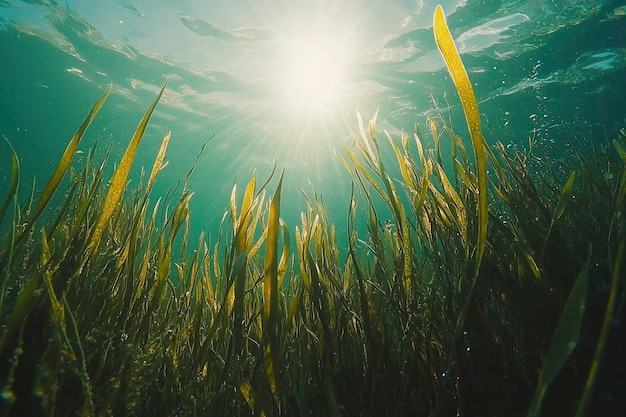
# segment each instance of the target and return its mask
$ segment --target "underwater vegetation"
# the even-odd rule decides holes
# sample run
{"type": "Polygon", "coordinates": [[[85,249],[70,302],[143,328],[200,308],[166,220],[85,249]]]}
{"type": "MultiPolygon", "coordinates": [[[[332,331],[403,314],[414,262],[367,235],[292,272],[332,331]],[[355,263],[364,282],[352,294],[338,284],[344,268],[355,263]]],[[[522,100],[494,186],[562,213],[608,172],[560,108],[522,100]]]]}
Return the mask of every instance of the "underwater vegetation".
{"type": "Polygon", "coordinates": [[[259,184],[255,174],[242,190],[235,186],[218,235],[189,241],[192,166],[183,181],[164,196],[151,195],[154,182],[163,167],[170,134],[165,135],[151,171],[136,187],[127,186],[129,171],[145,129],[167,82],[146,112],[111,178],[104,178],[109,155],[97,161],[92,150],[81,166],[73,165],[72,155],[111,90],[105,92],[76,132],[42,193],[19,202],[19,159],[8,143],[12,176],[0,209],[0,416],[207,416],[216,415],[249,416],[466,416],[613,415],[624,408],[623,399],[603,397],[614,381],[623,381],[624,366],[610,348],[625,337],[616,328],[623,317],[626,231],[626,133],[622,130],[603,146],[591,143],[557,161],[536,155],[531,137],[527,150],[486,143],[473,90],[447,27],[441,7],[437,8],[434,24],[435,37],[460,98],[470,132],[471,151],[443,117],[427,121],[435,146],[427,150],[421,132],[396,138],[386,135],[395,160],[384,159],[373,118],[342,159],[353,180],[353,191],[347,202],[348,248],[339,248],[334,225],[318,195],[304,195],[307,206],[297,225],[287,225],[280,217],[283,172],[259,184]],[[444,167],[442,153],[450,152],[452,165],[444,167]],[[607,366],[622,374],[613,380],[607,366]]]}

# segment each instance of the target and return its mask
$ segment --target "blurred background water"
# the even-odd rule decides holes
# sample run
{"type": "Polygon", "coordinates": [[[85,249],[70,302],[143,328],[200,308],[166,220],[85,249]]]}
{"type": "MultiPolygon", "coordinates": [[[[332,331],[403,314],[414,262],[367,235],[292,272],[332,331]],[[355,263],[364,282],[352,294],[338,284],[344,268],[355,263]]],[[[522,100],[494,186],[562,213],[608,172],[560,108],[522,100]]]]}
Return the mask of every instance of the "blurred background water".
{"type": "MultiPolygon", "coordinates": [[[[101,0],[30,1],[0,0],[0,133],[13,144],[21,160],[20,194],[26,199],[36,176],[36,189],[43,187],[70,139],[92,105],[111,83],[114,89],[79,149],[78,160],[97,142],[101,156],[112,145],[111,163],[118,161],[142,115],[166,79],[170,82],[145,135],[134,168],[134,182],[142,165],[149,171],[164,133],[173,132],[167,156],[169,164],[160,177],[155,192],[162,195],[184,177],[203,144],[211,135],[216,134],[200,159],[190,185],[195,193],[191,205],[193,232],[216,230],[235,182],[241,191],[255,169],[262,184],[274,165],[285,170],[282,215],[293,228],[305,203],[298,188],[321,195],[333,221],[344,222],[348,205],[351,181],[338,157],[358,133],[357,110],[366,123],[378,109],[378,126],[399,140],[400,132],[414,133],[416,122],[428,147],[432,145],[425,118],[449,111],[456,130],[466,137],[466,129],[458,98],[432,36],[432,17],[437,3],[419,0],[349,0],[343,1],[259,0],[207,1],[101,0]],[[293,76],[294,55],[314,71],[293,76]],[[329,63],[318,60],[315,48],[334,51],[329,63]],[[314,94],[329,100],[311,107],[314,94]],[[310,37],[324,38],[326,43],[309,43],[310,37]],[[329,78],[340,71],[341,78],[329,78]]],[[[625,125],[626,107],[626,5],[623,1],[559,0],[441,0],[448,23],[476,91],[485,124],[485,134],[493,144],[489,128],[505,145],[526,144],[532,135],[544,152],[555,157],[582,136],[604,140],[604,133],[625,125]]],[[[6,190],[10,176],[9,147],[0,142],[0,191],[6,190]]]]}

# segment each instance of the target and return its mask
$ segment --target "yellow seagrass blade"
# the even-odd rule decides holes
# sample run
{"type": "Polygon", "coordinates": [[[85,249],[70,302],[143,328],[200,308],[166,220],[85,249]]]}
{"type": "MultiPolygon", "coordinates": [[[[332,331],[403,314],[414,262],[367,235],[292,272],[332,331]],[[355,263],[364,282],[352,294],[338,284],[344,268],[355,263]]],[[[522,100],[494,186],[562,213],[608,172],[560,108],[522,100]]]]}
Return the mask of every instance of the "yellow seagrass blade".
{"type": "Polygon", "coordinates": [[[437,45],[446,63],[449,72],[459,95],[466,119],[475,155],[478,181],[478,208],[479,220],[475,280],[478,274],[486,243],[487,233],[488,205],[488,195],[486,143],[481,131],[480,118],[477,101],[470,81],[448,28],[441,5],[437,5],[434,17],[434,34],[437,45]]]}

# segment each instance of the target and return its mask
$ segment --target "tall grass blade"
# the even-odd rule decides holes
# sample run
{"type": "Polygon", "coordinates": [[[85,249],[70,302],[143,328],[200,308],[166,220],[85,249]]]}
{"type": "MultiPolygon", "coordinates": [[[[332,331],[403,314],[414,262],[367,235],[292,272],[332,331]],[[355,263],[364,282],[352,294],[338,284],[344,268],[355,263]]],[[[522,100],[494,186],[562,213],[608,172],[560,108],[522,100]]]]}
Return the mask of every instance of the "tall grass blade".
{"type": "Polygon", "coordinates": [[[16,237],[16,227],[18,212],[17,192],[18,188],[20,168],[19,167],[19,160],[13,147],[9,141],[3,136],[10,148],[12,155],[11,178],[9,188],[6,197],[0,210],[0,226],[2,225],[2,221],[12,199],[14,199],[14,213],[13,220],[10,227],[10,232],[7,236],[6,248],[0,247],[0,316],[4,316],[4,299],[6,292],[6,286],[9,279],[9,274],[13,260],[16,237]]]}
{"type": "MultiPolygon", "coordinates": [[[[254,230],[249,230],[249,226],[252,215],[251,211],[255,194],[256,182],[256,171],[247,186],[244,195],[240,217],[234,217],[233,230],[235,234],[236,244],[236,253],[241,254],[249,250],[250,243],[254,234],[254,230]]],[[[233,290],[233,316],[234,318],[233,343],[237,355],[243,344],[244,308],[244,298],[246,278],[246,267],[244,266],[236,276],[233,290]]],[[[232,215],[236,216],[236,200],[233,195],[231,199],[231,205],[232,215]]],[[[247,264],[248,255],[244,260],[247,264]]],[[[235,187],[233,187],[233,194],[235,191],[235,187]]]]}
{"type": "Polygon", "coordinates": [[[33,224],[43,211],[54,193],[58,187],[63,177],[67,171],[78,146],[87,129],[106,100],[112,89],[111,85],[100,99],[95,104],[69,143],[54,172],[43,191],[36,206],[33,216],[32,222],[33,224]]]}
{"type": "Polygon", "coordinates": [[[445,172],[438,162],[436,165],[440,181],[444,187],[445,195],[451,202],[456,215],[455,218],[464,246],[467,246],[467,217],[465,205],[447,177],[445,172]]]}
{"type": "Polygon", "coordinates": [[[0,338],[0,354],[2,354],[8,343],[10,338],[13,334],[23,323],[27,316],[36,305],[42,292],[39,281],[38,279],[31,279],[20,292],[17,299],[14,304],[10,313],[6,320],[6,325],[0,338]]]}
{"type": "Polygon", "coordinates": [[[573,187],[577,174],[575,169],[570,174],[562,190],[556,207],[553,213],[548,231],[544,240],[544,243],[541,255],[541,260],[543,257],[547,243],[555,223],[559,220],[564,213],[568,202],[571,200],[573,192],[573,187]]]}
{"type": "Polygon", "coordinates": [[[580,337],[580,333],[587,294],[589,266],[591,255],[591,250],[583,269],[574,284],[571,290],[553,333],[550,346],[544,358],[544,365],[539,377],[538,384],[529,410],[528,417],[535,417],[539,415],[544,397],[548,387],[554,378],[560,371],[565,364],[570,354],[576,346],[580,337]]]}
{"type": "Polygon", "coordinates": [[[284,172],[283,170],[277,187],[270,204],[267,231],[263,288],[263,333],[265,341],[265,368],[272,393],[277,396],[277,376],[278,354],[279,353],[277,332],[278,328],[278,242],[280,230],[280,209],[281,191],[284,172]]]}
{"type": "Polygon", "coordinates": [[[460,98],[465,115],[475,155],[478,180],[478,213],[479,217],[475,280],[479,271],[487,240],[488,203],[487,159],[486,144],[481,129],[480,116],[474,91],[466,71],[448,28],[442,7],[438,4],[434,17],[434,28],[435,40],[447,66],[460,98]]]}
{"type": "Polygon", "coordinates": [[[68,336],[65,321],[65,311],[64,306],[57,298],[53,285],[53,274],[52,267],[49,263],[50,259],[50,251],[47,236],[42,228],[42,253],[41,264],[45,269],[43,274],[51,309],[51,317],[58,340],[62,352],[73,360],[76,360],[76,355],[73,351],[68,336]]]}
{"type": "Polygon", "coordinates": [[[1,225],[7,209],[12,199],[16,195],[19,181],[19,173],[20,169],[19,164],[19,160],[15,151],[13,147],[6,137],[2,136],[5,140],[10,148],[11,152],[11,158],[12,162],[11,169],[11,178],[9,187],[4,201],[0,209],[0,225],[1,225]]]}
{"type": "Polygon", "coordinates": [[[257,409],[258,405],[257,406],[256,395],[249,382],[245,381],[240,384],[239,388],[242,395],[246,401],[252,412],[260,417],[266,417],[264,411],[257,409]]]}
{"type": "Polygon", "coordinates": [[[131,166],[137,151],[138,146],[142,138],[150,118],[167,85],[167,80],[151,105],[146,111],[137,128],[111,180],[111,184],[105,200],[102,212],[100,214],[89,243],[89,252],[93,253],[97,248],[105,228],[108,222],[111,218],[121,198],[131,166]]]}
{"type": "Polygon", "coordinates": [[[146,191],[146,196],[150,192],[158,174],[164,167],[163,161],[165,157],[165,155],[169,142],[171,134],[170,130],[164,137],[161,144],[159,151],[156,158],[147,184],[146,191]]]}
{"type": "Polygon", "coordinates": [[[614,313],[617,302],[618,290],[620,280],[625,278],[621,274],[622,265],[626,252],[626,241],[622,240],[619,245],[616,260],[613,269],[611,288],[608,301],[606,307],[601,331],[591,368],[579,403],[575,417],[585,417],[588,406],[596,381],[602,357],[606,348],[610,329],[612,325],[614,317],[614,313]]]}

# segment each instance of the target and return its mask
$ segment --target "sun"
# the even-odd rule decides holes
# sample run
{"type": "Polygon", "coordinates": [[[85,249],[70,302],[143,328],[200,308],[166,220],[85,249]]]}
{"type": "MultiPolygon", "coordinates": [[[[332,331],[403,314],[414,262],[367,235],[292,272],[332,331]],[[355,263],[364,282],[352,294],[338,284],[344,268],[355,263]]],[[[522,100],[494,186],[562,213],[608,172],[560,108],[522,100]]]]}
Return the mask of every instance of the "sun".
{"type": "Polygon", "coordinates": [[[238,125],[255,126],[262,137],[256,141],[259,151],[254,156],[261,158],[273,152],[292,167],[296,167],[303,178],[311,178],[324,170],[324,163],[334,157],[352,138],[354,132],[355,114],[365,106],[371,109],[370,90],[364,87],[367,74],[363,69],[370,58],[366,49],[372,37],[363,25],[364,19],[359,12],[341,2],[296,2],[283,0],[291,6],[279,11],[275,10],[266,18],[272,22],[267,40],[252,44],[245,50],[246,68],[254,78],[250,93],[248,120],[237,120],[238,125]]]}
{"type": "Polygon", "coordinates": [[[281,63],[278,78],[278,82],[281,98],[291,112],[297,112],[318,118],[330,117],[347,104],[351,94],[351,77],[353,53],[347,38],[337,33],[332,33],[327,30],[310,30],[292,34],[283,42],[281,63]]]}

